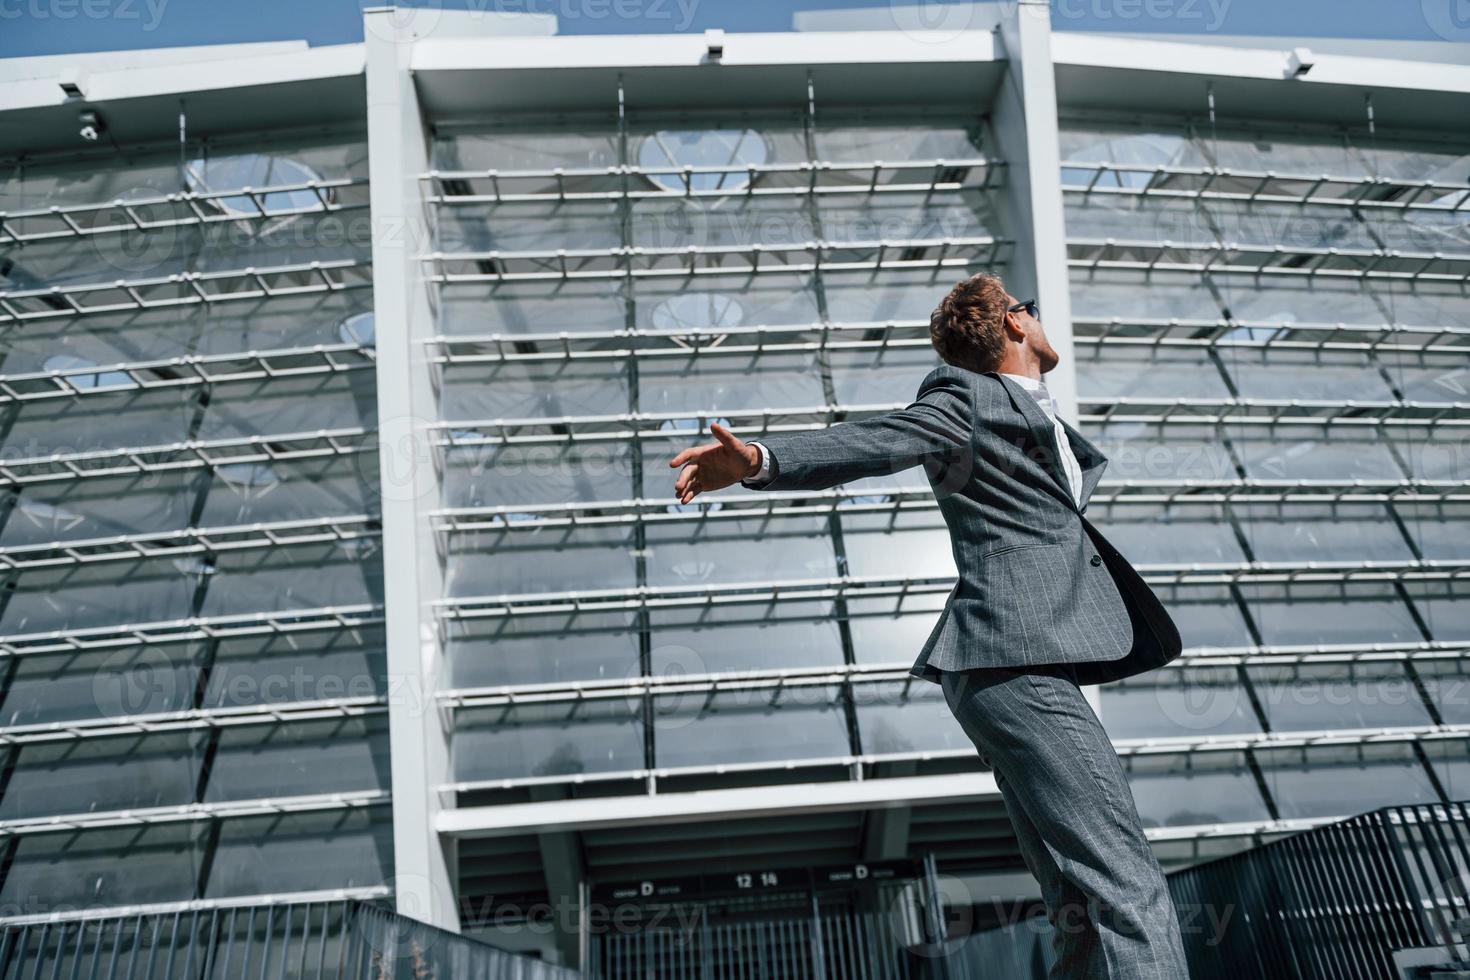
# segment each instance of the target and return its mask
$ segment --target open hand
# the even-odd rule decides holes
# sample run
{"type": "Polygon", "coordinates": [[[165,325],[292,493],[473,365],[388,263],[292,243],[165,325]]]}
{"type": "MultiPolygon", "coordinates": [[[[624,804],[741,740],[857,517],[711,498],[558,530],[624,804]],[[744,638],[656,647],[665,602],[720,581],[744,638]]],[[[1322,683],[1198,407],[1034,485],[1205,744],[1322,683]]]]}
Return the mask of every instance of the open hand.
{"type": "Polygon", "coordinates": [[[712,492],[756,475],[760,467],[760,452],[758,448],[743,442],[719,423],[711,423],[711,432],[717,441],[683,450],[670,461],[670,468],[683,468],[675,483],[676,496],[681,504],[689,504],[700,492],[712,492]]]}

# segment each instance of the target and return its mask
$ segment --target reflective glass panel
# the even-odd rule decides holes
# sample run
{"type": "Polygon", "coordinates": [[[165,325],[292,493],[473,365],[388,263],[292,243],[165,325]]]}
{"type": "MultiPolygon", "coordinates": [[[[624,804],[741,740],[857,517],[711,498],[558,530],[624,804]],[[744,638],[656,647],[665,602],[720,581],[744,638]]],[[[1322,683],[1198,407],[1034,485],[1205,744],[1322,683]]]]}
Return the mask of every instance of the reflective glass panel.
{"type": "Polygon", "coordinates": [[[1256,779],[1247,767],[1244,754],[1239,752],[1197,752],[1181,755],[1137,755],[1126,758],[1130,784],[1144,827],[1200,826],[1267,821],[1271,815],[1260,793],[1256,779]]]}
{"type": "Polygon", "coordinates": [[[671,767],[764,762],[788,759],[844,757],[850,753],[846,716],[836,689],[817,686],[794,688],[780,693],[765,687],[714,694],[695,692],[657,697],[654,701],[656,756],[659,767],[671,767]]]}
{"type": "Polygon", "coordinates": [[[974,747],[951,712],[938,685],[915,680],[895,683],[859,684],[853,686],[853,699],[858,721],[863,754],[897,754],[930,751],[968,751],[974,747]]]}
{"type": "Polygon", "coordinates": [[[1364,662],[1358,663],[1250,666],[1247,671],[1273,731],[1308,731],[1429,725],[1431,720],[1416,689],[1400,662],[1364,662]]]}
{"type": "Polygon", "coordinates": [[[1099,715],[1111,736],[1116,739],[1176,737],[1198,739],[1258,732],[1262,729],[1247,691],[1235,667],[1186,667],[1155,671],[1099,687],[1100,706],[1099,715]]]}
{"type": "Polygon", "coordinates": [[[1409,743],[1334,745],[1299,748],[1255,749],[1267,785],[1283,818],[1340,817],[1354,815],[1377,807],[1437,801],[1438,797],[1409,743]]]}

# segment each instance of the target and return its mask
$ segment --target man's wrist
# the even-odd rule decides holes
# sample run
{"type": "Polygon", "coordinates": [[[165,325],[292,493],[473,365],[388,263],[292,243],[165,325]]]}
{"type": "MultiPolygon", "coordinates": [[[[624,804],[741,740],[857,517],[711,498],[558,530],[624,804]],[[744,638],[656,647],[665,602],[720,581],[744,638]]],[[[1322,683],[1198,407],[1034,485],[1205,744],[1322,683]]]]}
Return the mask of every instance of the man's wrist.
{"type": "Polygon", "coordinates": [[[768,481],[771,476],[771,455],[763,444],[753,442],[748,444],[750,448],[754,449],[756,458],[753,471],[748,471],[746,476],[742,482],[749,484],[759,484],[768,481]]]}

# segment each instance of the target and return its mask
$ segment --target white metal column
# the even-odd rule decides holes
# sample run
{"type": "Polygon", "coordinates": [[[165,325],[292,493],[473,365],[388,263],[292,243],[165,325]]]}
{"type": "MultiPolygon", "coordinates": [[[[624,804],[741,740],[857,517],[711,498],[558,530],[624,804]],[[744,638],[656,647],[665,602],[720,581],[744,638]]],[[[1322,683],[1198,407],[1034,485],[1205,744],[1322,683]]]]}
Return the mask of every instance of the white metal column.
{"type": "Polygon", "coordinates": [[[365,26],[375,301],[381,498],[393,804],[396,903],[399,912],[437,926],[459,929],[455,898],[453,841],[441,839],[434,822],[441,803],[437,788],[449,781],[449,733],[434,700],[444,660],[432,604],[442,593],[443,570],[426,512],[439,502],[439,477],[434,460],[430,426],[438,416],[432,365],[420,340],[434,329],[433,314],[420,256],[430,245],[418,177],[428,169],[428,143],[409,66],[414,40],[414,17],[402,18],[392,7],[365,10],[365,26]]]}
{"type": "MultiPolygon", "coordinates": [[[[1060,356],[1060,364],[1045,378],[1062,415],[1070,421],[1077,420],[1077,390],[1065,228],[1064,197],[1061,187],[1057,104],[1049,5],[1048,0],[1021,0],[1001,22],[1001,34],[1007,56],[1006,76],[997,94],[992,121],[1009,168],[1005,199],[1010,235],[1016,242],[1007,282],[1012,293],[1022,299],[1035,296],[1040,304],[1047,337],[1060,356]]],[[[1084,690],[1095,711],[1102,710],[1096,686],[1084,690]]]]}
{"type": "Polygon", "coordinates": [[[1060,181],[1060,157],[1049,7],[1047,0],[1021,0],[1002,22],[1001,33],[1007,55],[1006,73],[995,102],[992,125],[1000,137],[1008,169],[1007,194],[1008,218],[1017,223],[1008,232],[1016,241],[1008,286],[1020,299],[1036,296],[1041,306],[1047,337],[1061,356],[1060,364],[1046,379],[1064,417],[1076,419],[1077,404],[1063,199],[1060,181]]]}

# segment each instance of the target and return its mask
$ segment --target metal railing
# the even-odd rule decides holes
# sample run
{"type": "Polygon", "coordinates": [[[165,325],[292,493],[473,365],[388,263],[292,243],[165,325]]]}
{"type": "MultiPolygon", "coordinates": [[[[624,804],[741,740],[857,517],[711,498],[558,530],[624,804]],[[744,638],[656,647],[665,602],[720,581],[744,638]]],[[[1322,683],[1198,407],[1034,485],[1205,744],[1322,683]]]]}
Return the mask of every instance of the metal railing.
{"type": "Polygon", "coordinates": [[[0,980],[33,980],[40,977],[80,980],[247,980],[477,980],[574,980],[579,973],[530,959],[403,917],[374,904],[344,901],[228,907],[13,925],[0,932],[0,980]]]}
{"type": "Polygon", "coordinates": [[[754,355],[814,354],[824,351],[882,352],[892,350],[931,350],[928,320],[894,320],[879,321],[821,322],[750,325],[716,325],[667,328],[632,328],[544,332],[438,335],[422,342],[435,362],[455,368],[516,363],[556,363],[585,360],[622,361],[632,357],[649,361],[703,357],[747,357],[754,355]]]}
{"type": "MultiPolygon", "coordinates": [[[[506,593],[443,597],[431,603],[440,622],[569,613],[613,612],[679,608],[748,606],[844,599],[887,598],[907,599],[925,595],[946,595],[956,586],[954,574],[843,575],[795,579],[757,578],[746,581],[694,583],[652,586],[626,585],[608,588],[529,593],[506,593]]],[[[1310,584],[1458,582],[1470,580],[1470,560],[1407,559],[1394,561],[1292,562],[1227,562],[1205,565],[1139,563],[1136,570],[1152,586],[1256,585],[1285,586],[1310,584]]],[[[0,634],[0,644],[12,638],[0,634]]]]}
{"type": "MultiPolygon", "coordinates": [[[[1170,889],[1179,915],[1192,980],[1460,980],[1470,976],[1470,955],[1464,937],[1470,929],[1470,803],[1389,806],[1169,874],[1170,889]]],[[[1013,977],[1041,976],[1053,958],[1049,927],[1033,920],[978,934],[966,941],[955,959],[978,978],[999,964],[1016,967],[999,975],[1013,977]]]]}
{"type": "Polygon", "coordinates": [[[0,325],[39,319],[99,313],[128,312],[204,304],[264,299],[309,293],[333,292],[372,286],[371,265],[369,261],[348,259],[206,272],[189,271],[160,276],[15,290],[0,290],[0,325]]]}
{"type": "MultiPolygon", "coordinates": [[[[681,506],[672,505],[667,497],[618,498],[447,508],[431,511],[435,531],[446,536],[487,531],[532,532],[555,528],[570,529],[662,524],[704,524],[738,520],[794,518],[835,515],[921,513],[938,517],[938,503],[928,486],[842,487],[816,492],[770,491],[681,506]]],[[[1093,508],[1177,502],[1190,504],[1329,503],[1334,502],[1428,504],[1470,500],[1470,481],[1410,479],[1249,479],[1231,476],[1226,478],[1154,478],[1100,481],[1088,504],[1093,508]]],[[[21,549],[0,547],[0,563],[21,549]]]]}
{"type": "Polygon", "coordinates": [[[963,237],[754,243],[730,245],[647,247],[629,245],[607,248],[459,252],[441,250],[425,256],[429,280],[440,285],[516,281],[718,276],[751,276],[763,274],[920,269],[993,266],[1004,262],[1012,241],[987,235],[963,237]]]}
{"type": "Polygon", "coordinates": [[[1229,273],[1369,281],[1440,282],[1458,283],[1470,279],[1470,253],[1319,245],[1288,245],[1264,241],[1180,241],[1087,237],[1068,238],[1069,268],[1081,270],[1109,269],[1154,272],[1229,273]]]}
{"type": "Polygon", "coordinates": [[[341,606],[265,611],[226,615],[178,618],[141,623],[70,628],[28,633],[0,634],[0,653],[11,655],[83,651],[148,644],[170,643],[249,636],[267,636],[306,631],[354,628],[383,622],[383,610],[380,605],[361,603],[341,606]]]}
{"type": "Polygon", "coordinates": [[[1171,875],[1171,890],[1179,906],[1233,908],[1234,914],[1217,942],[1192,930],[1185,938],[1191,969],[1197,980],[1219,977],[1310,978],[1337,980],[1470,977],[1470,960],[1463,938],[1470,912],[1470,811],[1465,803],[1384,808],[1171,875]]]}
{"type": "Polygon", "coordinates": [[[18,485],[123,476],[246,464],[265,464],[377,452],[377,446],[370,430],[361,426],[292,433],[277,433],[204,440],[196,439],[169,443],[122,446],[83,451],[0,458],[0,485],[18,485]]]}
{"type": "Polygon", "coordinates": [[[1249,318],[1235,319],[1220,317],[1153,317],[1131,316],[1074,316],[1074,343],[1085,346],[1078,357],[1094,356],[1100,347],[1189,350],[1260,351],[1271,349],[1357,351],[1370,352],[1380,359],[1413,358],[1427,353],[1464,354],[1470,327],[1390,322],[1355,323],[1299,321],[1287,323],[1249,318]],[[1124,327],[1138,334],[1123,333],[1124,327]]]}
{"type": "Polygon", "coordinates": [[[1064,193],[1086,197],[1112,195],[1146,198],[1223,201],[1250,204],[1281,204],[1302,207],[1312,206],[1406,212],[1410,210],[1456,214],[1470,208],[1470,192],[1462,185],[1428,179],[1371,175],[1333,174],[1196,166],[1139,164],[1110,161],[1066,161],[1061,164],[1064,193]]]}
{"type": "MultiPolygon", "coordinates": [[[[718,420],[743,438],[819,430],[840,422],[866,419],[904,408],[907,403],[842,402],[770,408],[740,408],[552,416],[448,419],[428,426],[435,448],[457,452],[516,446],[570,446],[576,444],[686,444],[718,420]]],[[[1084,396],[1079,399],[1079,422],[1086,433],[1111,423],[1246,430],[1270,432],[1286,427],[1357,432],[1374,429],[1380,438],[1429,443],[1445,430],[1470,429],[1470,402],[1267,399],[1128,398],[1084,396]]]]}
{"type": "MultiPolygon", "coordinates": [[[[880,771],[881,766],[902,763],[941,764],[947,772],[976,770],[974,749],[933,749],[809,757],[804,759],[719,763],[466,780],[439,786],[444,795],[558,785],[582,787],[594,783],[602,784],[606,798],[658,793],[661,784],[684,777],[704,777],[709,784],[731,777],[757,777],[729,780],[733,784],[779,781],[799,772],[807,783],[835,786],[845,781],[899,778],[909,774],[898,770],[880,771]]],[[[1360,755],[1379,747],[1437,742],[1470,740],[1470,725],[1425,725],[1384,728],[1336,729],[1228,736],[1134,738],[1114,743],[1121,758],[1150,757],[1185,766],[1213,754],[1248,754],[1265,776],[1275,781],[1290,776],[1259,753],[1293,749],[1296,755],[1315,755],[1317,748],[1360,755]]],[[[1263,829],[1257,820],[1238,822],[1211,822],[1153,828],[1147,832],[1151,840],[1191,838],[1203,836],[1252,836],[1263,829]]],[[[683,695],[711,693],[693,685],[683,695]]],[[[1265,829],[1275,829],[1280,820],[1265,823],[1265,829]]],[[[831,704],[840,703],[834,691],[831,704]]]]}
{"type": "Polygon", "coordinates": [[[197,527],[0,547],[0,569],[22,570],[194,555],[217,555],[245,550],[264,550],[295,545],[351,542],[381,537],[380,518],[367,513],[225,526],[197,527]]]}
{"type": "Polygon", "coordinates": [[[698,166],[644,166],[627,164],[607,167],[464,170],[434,170],[420,175],[420,180],[430,188],[425,201],[438,205],[487,204],[592,200],[636,200],[674,196],[728,198],[786,195],[913,193],[931,194],[965,189],[994,190],[1002,181],[1005,162],[984,157],[945,160],[761,163],[736,162],[698,166]]]}
{"type": "Polygon", "coordinates": [[[54,398],[69,398],[113,394],[120,391],[208,385],[235,382],[269,380],[308,375],[336,374],[375,367],[375,349],[352,342],[267,350],[204,355],[194,354],[183,356],[0,375],[0,405],[54,398]]]}
{"type": "Polygon", "coordinates": [[[218,190],[177,192],[0,212],[0,244],[25,244],[50,240],[153,231],[224,222],[255,221],[367,208],[368,204],[367,178],[343,177],[253,188],[245,187],[218,190]],[[271,199],[291,202],[284,208],[273,204],[271,199]]]}

